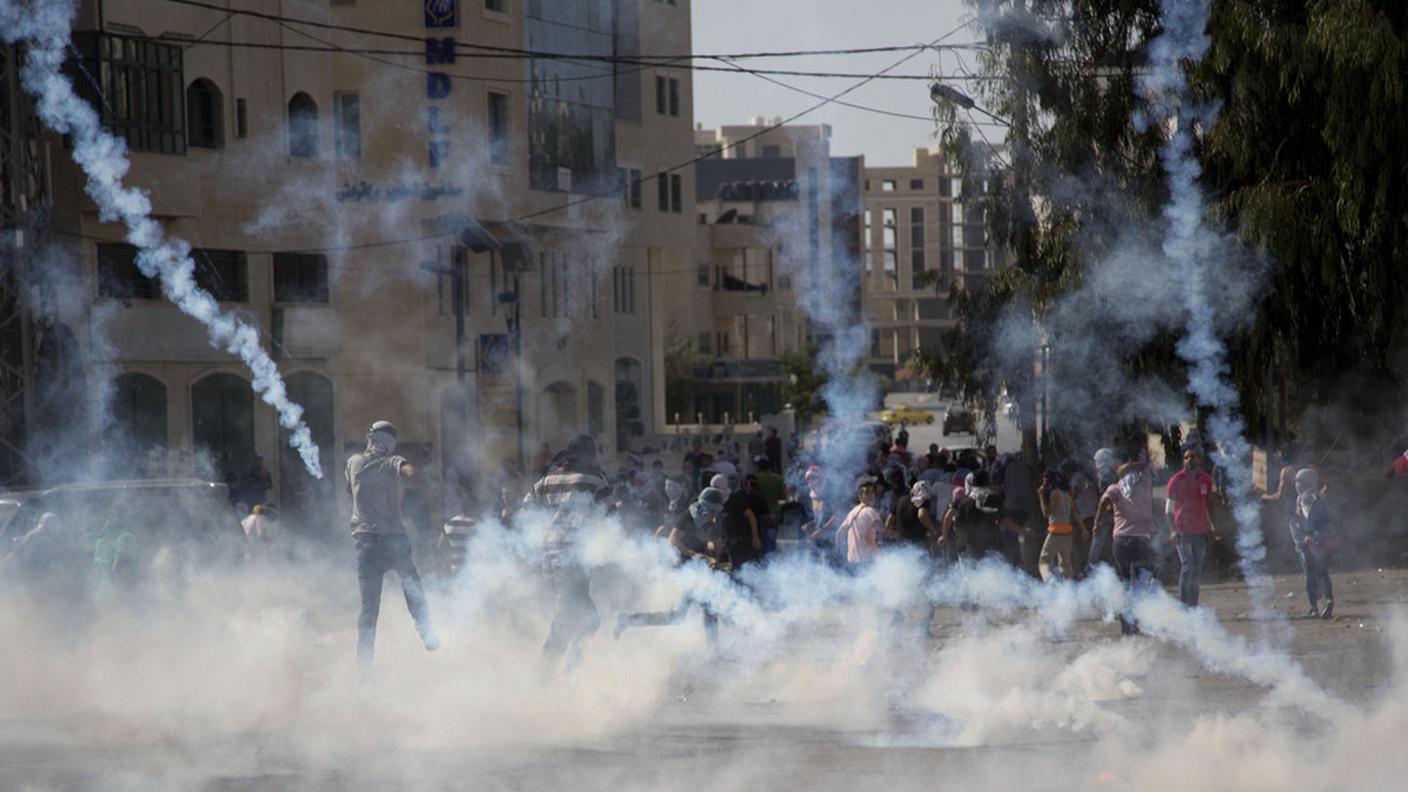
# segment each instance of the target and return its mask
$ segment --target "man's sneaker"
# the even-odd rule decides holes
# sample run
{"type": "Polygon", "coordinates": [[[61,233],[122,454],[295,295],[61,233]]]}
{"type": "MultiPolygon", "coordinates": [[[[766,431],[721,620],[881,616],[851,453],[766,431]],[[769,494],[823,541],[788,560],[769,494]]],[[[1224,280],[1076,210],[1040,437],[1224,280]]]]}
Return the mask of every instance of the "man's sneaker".
{"type": "Polygon", "coordinates": [[[1320,618],[1320,613],[1316,605],[1312,605],[1309,609],[1306,614],[1306,618],[1313,619],[1320,618]]]}
{"type": "Polygon", "coordinates": [[[1334,604],[1333,600],[1327,600],[1324,609],[1320,615],[1320,618],[1324,620],[1330,620],[1332,619],[1334,604]]]}

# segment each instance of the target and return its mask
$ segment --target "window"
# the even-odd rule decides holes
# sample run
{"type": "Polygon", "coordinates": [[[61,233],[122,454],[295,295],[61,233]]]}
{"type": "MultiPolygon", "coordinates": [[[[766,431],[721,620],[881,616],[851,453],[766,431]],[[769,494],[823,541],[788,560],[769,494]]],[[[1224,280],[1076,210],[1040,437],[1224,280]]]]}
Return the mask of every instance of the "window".
{"type": "Polygon", "coordinates": [[[221,93],[213,83],[205,79],[198,79],[191,83],[186,92],[187,130],[187,142],[189,146],[214,149],[223,147],[223,106],[221,93]]]}
{"type": "Polygon", "coordinates": [[[509,139],[508,128],[509,116],[507,95],[490,91],[487,95],[487,112],[489,132],[489,155],[492,162],[502,164],[508,162],[509,152],[509,139]]]}
{"type": "Polygon", "coordinates": [[[294,158],[312,159],[318,157],[318,112],[316,104],[306,93],[297,93],[289,100],[288,109],[289,155],[294,158]]]}
{"type": "Polygon", "coordinates": [[[661,76],[656,76],[655,81],[657,114],[664,115],[667,111],[668,78],[661,76]]]}
{"type": "Polygon", "coordinates": [[[658,209],[662,212],[666,212],[670,210],[670,195],[668,174],[660,172],[657,176],[658,200],[658,209]]]}
{"type": "Polygon", "coordinates": [[[716,334],[716,355],[720,357],[726,356],[730,353],[729,339],[729,335],[726,331],[721,331],[716,334]]]}
{"type": "Polygon", "coordinates": [[[924,188],[924,181],[921,179],[911,179],[909,183],[910,189],[914,191],[922,191],[924,188]]]}
{"type": "Polygon", "coordinates": [[[873,218],[873,212],[869,209],[865,209],[864,216],[863,247],[864,251],[865,270],[867,274],[873,272],[873,262],[872,258],[873,246],[872,236],[873,218]]]}
{"type": "Polygon", "coordinates": [[[896,189],[896,181],[888,179],[882,181],[882,192],[894,192],[896,189]]]}
{"type": "Polygon", "coordinates": [[[334,94],[334,117],[335,149],[338,159],[359,159],[361,154],[361,141],[359,95],[355,92],[339,92],[334,94]]]}
{"type": "Polygon", "coordinates": [[[622,187],[622,195],[623,201],[627,207],[639,209],[642,204],[642,175],[640,169],[622,168],[619,170],[622,187]]]}
{"type": "Polygon", "coordinates": [[[766,144],[761,146],[761,152],[762,158],[769,159],[774,159],[781,158],[781,149],[780,145],[766,144]]]}
{"type": "Polygon", "coordinates": [[[912,288],[919,289],[925,287],[925,254],[924,250],[925,238],[924,211],[922,207],[911,207],[910,214],[910,226],[911,238],[910,242],[911,254],[911,270],[912,288]]]}
{"type": "Polygon", "coordinates": [[[501,13],[505,13],[507,0],[485,0],[484,3],[485,10],[501,13]]]}
{"type": "Polygon", "coordinates": [[[100,296],[123,299],[159,299],[161,294],[158,282],[142,273],[136,263],[137,249],[131,245],[121,244],[97,244],[98,268],[98,287],[100,296]]]}
{"type": "Polygon", "coordinates": [[[792,287],[791,277],[788,275],[779,275],[777,279],[778,289],[784,291],[790,291],[792,287]]]}
{"type": "Polygon", "coordinates": [[[186,154],[183,64],[183,48],[141,38],[95,33],[76,33],[73,38],[84,63],[84,70],[97,80],[77,79],[77,89],[93,106],[107,130],[125,141],[131,151],[177,154],[186,154]]]}
{"type": "Polygon", "coordinates": [[[678,78],[670,78],[668,81],[668,107],[669,115],[678,117],[680,114],[680,84],[678,78]]]}
{"type": "Polygon", "coordinates": [[[287,253],[274,253],[273,258],[273,285],[274,301],[278,303],[312,303],[325,304],[329,303],[328,270],[326,256],[319,254],[287,253]]]}
{"type": "Polygon", "coordinates": [[[697,264],[696,273],[696,286],[702,288],[708,288],[710,285],[710,265],[707,263],[697,264]]]}
{"type": "Polygon", "coordinates": [[[670,174],[670,193],[671,211],[675,213],[682,213],[682,176],[679,174],[670,174]]]}
{"type": "Polygon", "coordinates": [[[918,319],[922,321],[935,320],[947,319],[946,303],[944,299],[938,298],[923,298],[916,301],[918,319]]]}
{"type": "Polygon", "coordinates": [[[190,253],[195,263],[194,278],[196,285],[208,292],[219,302],[244,302],[248,300],[247,268],[245,255],[240,251],[196,249],[190,253]]]}
{"type": "Polygon", "coordinates": [[[700,354],[710,354],[712,350],[711,345],[712,337],[710,332],[701,332],[698,336],[698,350],[700,354]]]}
{"type": "Polygon", "coordinates": [[[882,209],[882,247],[883,269],[886,274],[892,277],[896,277],[897,254],[896,233],[896,210],[892,208],[882,209]]]}
{"type": "Polygon", "coordinates": [[[248,126],[247,103],[245,98],[236,98],[236,129],[238,138],[246,138],[248,135],[248,126]]]}

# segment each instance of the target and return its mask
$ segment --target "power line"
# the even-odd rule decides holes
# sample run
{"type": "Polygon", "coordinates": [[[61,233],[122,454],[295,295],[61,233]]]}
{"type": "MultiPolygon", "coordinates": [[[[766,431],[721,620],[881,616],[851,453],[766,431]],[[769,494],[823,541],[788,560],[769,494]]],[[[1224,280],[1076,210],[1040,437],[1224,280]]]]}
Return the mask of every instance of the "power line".
{"type": "MultiPolygon", "coordinates": [[[[890,52],[919,52],[942,49],[989,49],[986,44],[974,43],[946,44],[936,43],[883,46],[879,47],[708,54],[704,53],[636,55],[630,58],[613,55],[574,54],[470,43],[456,41],[455,50],[471,50],[463,56],[483,58],[490,57],[552,59],[652,65],[657,61],[667,62],[701,60],[768,58],[863,54],[890,52]]],[[[233,9],[199,0],[164,0],[171,3],[272,21],[368,36],[375,36],[424,44],[427,37],[298,18],[246,9],[233,9]]],[[[875,75],[856,74],[851,76],[875,78],[875,75]]],[[[424,56],[423,49],[413,54],[424,56]]]]}
{"type": "MultiPolygon", "coordinates": [[[[553,81],[569,81],[613,78],[620,74],[628,74],[651,69],[724,73],[737,73],[734,68],[687,63],[682,59],[674,61],[619,56],[596,58],[561,55],[489,55],[481,57],[520,60],[581,60],[587,63],[602,63],[636,67],[628,71],[611,70],[589,75],[553,76],[553,81]]],[[[183,49],[199,46],[222,47],[277,51],[424,58],[424,50],[413,50],[344,46],[313,36],[286,23],[274,22],[285,29],[320,42],[325,46],[225,40],[204,40],[185,43],[183,49]]],[[[829,79],[859,79],[871,77],[886,81],[932,81],[934,76],[922,74],[874,75],[858,72],[774,69],[752,69],[749,73],[782,76],[829,79]]],[[[535,82],[531,79],[486,77],[447,73],[451,79],[503,82],[535,82]]],[[[947,78],[956,81],[987,82],[1000,78],[980,75],[964,75],[947,78]]],[[[445,72],[444,68],[426,69],[382,60],[386,65],[422,72],[445,72]]],[[[720,61],[727,62],[727,56],[719,56],[720,61]]]]}
{"type": "MultiPolygon", "coordinates": [[[[672,173],[763,136],[792,122],[826,105],[834,102],[869,83],[876,77],[899,67],[930,47],[936,45],[966,27],[964,23],[935,40],[925,49],[915,50],[874,75],[868,77],[821,101],[758,131],[712,151],[660,171],[659,174],[672,173]]],[[[524,214],[508,222],[517,222],[551,214],[603,197],[619,195],[615,190],[609,193],[590,194],[577,199],[567,201],[557,206],[524,214]]],[[[628,183],[631,187],[645,182],[649,178],[643,177],[628,183]]]]}

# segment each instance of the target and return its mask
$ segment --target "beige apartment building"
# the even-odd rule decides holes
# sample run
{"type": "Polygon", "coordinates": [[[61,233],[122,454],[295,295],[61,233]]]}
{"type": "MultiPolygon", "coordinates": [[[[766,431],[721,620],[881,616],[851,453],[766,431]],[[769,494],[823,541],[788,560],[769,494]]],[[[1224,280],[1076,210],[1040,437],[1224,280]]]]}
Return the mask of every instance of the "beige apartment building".
{"type": "Polygon", "coordinates": [[[106,127],[129,144],[129,183],[145,188],[165,229],[192,244],[196,279],[230,312],[255,326],[305,414],[329,476],[319,483],[304,475],[269,407],[253,396],[248,369],[209,344],[203,327],[177,311],[137,269],[121,228],[103,223],[59,137],[51,135],[53,199],[47,258],[54,261],[36,308],[73,337],[87,382],[110,389],[110,415],[92,421],[94,440],[125,441],[115,473],[235,477],[261,457],[275,482],[269,497],[291,507],[341,498],[340,466],[376,418],[397,423],[403,449],[449,483],[483,483],[508,459],[529,461],[542,442],[557,448],[572,434],[589,431],[611,453],[665,424],[661,342],[666,317],[656,299],[671,273],[694,273],[697,247],[693,171],[672,167],[693,158],[691,81],[689,71],[616,66],[596,56],[688,53],[691,41],[689,1],[634,0],[398,2],[293,0],[276,7],[245,0],[210,8],[172,0],[84,0],[76,26],[78,90],[99,108],[106,127]],[[583,60],[483,56],[485,49],[572,52],[583,60]],[[358,49],[405,50],[405,54],[357,55],[358,49]]]}
{"type": "Polygon", "coordinates": [[[887,376],[904,378],[904,367],[916,350],[939,347],[945,332],[955,325],[946,297],[950,285],[962,288],[966,279],[986,276],[1007,265],[1005,250],[988,244],[982,209],[964,205],[962,181],[937,148],[916,149],[913,164],[905,167],[867,167],[864,172],[863,271],[865,314],[871,329],[871,347],[867,362],[872,370],[887,376]]]}
{"type": "MultiPolygon", "coordinates": [[[[706,157],[695,165],[698,226],[696,265],[692,272],[682,273],[662,299],[678,333],[691,340],[697,362],[685,398],[667,408],[670,421],[716,423],[750,423],[782,409],[783,356],[821,339],[826,330],[804,311],[805,294],[852,280],[859,252],[860,188],[863,159],[830,156],[829,126],[781,126],[759,119],[752,124],[695,131],[695,155],[706,157]]],[[[853,284],[839,312],[859,316],[858,284],[853,284]]]]}

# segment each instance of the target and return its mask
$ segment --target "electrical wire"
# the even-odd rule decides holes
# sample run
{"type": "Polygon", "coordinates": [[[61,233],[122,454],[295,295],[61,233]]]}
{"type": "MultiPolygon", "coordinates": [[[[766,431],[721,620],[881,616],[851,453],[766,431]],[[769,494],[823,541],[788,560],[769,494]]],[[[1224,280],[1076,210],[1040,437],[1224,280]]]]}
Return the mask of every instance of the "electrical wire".
{"type": "MultiPolygon", "coordinates": [[[[929,43],[925,44],[891,45],[878,47],[711,54],[702,53],[643,55],[628,60],[617,56],[558,53],[462,42],[455,42],[455,48],[476,51],[468,53],[468,57],[490,57],[481,53],[495,53],[502,57],[580,60],[637,63],[655,60],[666,61],[795,57],[804,57],[820,55],[842,55],[910,51],[918,52],[937,49],[988,49],[988,45],[973,42],[956,44],[929,43]]],[[[165,0],[165,2],[210,10],[355,34],[410,41],[423,45],[427,37],[291,17],[246,9],[231,9],[225,6],[194,0],[165,0]]]]}

